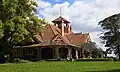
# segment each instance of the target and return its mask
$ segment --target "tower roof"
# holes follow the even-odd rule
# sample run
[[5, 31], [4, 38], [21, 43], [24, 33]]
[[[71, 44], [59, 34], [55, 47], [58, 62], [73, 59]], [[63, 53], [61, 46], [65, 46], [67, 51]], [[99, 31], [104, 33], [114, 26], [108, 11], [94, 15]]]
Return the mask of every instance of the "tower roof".
[[59, 17], [52, 21], [54, 23], [62, 23], [63, 20], [64, 22], [65, 23], [71, 23], [64, 18], [60, 16], [61, 17]]

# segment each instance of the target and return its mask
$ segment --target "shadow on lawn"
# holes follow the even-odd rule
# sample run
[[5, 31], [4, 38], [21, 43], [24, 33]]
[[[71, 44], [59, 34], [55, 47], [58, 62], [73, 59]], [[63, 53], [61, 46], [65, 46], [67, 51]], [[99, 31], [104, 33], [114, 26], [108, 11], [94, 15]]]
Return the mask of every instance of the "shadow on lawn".
[[120, 69], [112, 69], [114, 70], [110, 70], [102, 71], [85, 71], [88, 72], [120, 72]]

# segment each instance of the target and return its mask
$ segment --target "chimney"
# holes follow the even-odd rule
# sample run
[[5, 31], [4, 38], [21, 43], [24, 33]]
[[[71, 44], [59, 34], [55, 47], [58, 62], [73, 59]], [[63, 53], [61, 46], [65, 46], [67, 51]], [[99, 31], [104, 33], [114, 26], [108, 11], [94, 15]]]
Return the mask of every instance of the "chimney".
[[62, 26], [61, 30], [62, 32], [62, 36], [64, 36], [64, 21], [62, 19]]

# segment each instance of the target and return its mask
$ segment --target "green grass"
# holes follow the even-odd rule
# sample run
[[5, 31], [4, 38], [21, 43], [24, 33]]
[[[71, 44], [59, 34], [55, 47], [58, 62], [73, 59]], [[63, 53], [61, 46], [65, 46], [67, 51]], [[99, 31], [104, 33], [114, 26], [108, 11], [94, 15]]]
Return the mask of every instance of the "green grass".
[[13, 63], [5, 64], [0, 64], [0, 72], [84, 72], [82, 71], [89, 72], [94, 72], [92, 71], [98, 72], [102, 72], [104, 71], [107, 72], [105, 71], [110, 72], [120, 72], [120, 62], [114, 62], [110, 61], [106, 62], [98, 62], [100, 61], [96, 62], [82, 62], [78, 61], [80, 62], [38, 62], [30, 63], [26, 63], [14, 64], [16, 63], [12, 64]]

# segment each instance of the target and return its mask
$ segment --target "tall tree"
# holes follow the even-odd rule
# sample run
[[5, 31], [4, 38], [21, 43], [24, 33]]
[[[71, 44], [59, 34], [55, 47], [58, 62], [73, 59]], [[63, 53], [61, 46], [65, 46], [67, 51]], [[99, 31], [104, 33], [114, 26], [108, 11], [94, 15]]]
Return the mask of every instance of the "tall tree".
[[2, 51], [8, 53], [9, 53], [9, 49], [11, 48], [15, 45], [19, 43], [21, 43], [27, 40], [32, 40], [32, 38], [37, 32], [41, 32], [43, 30], [43, 26], [42, 26], [44, 23], [44, 21], [40, 19], [36, 16], [34, 14], [36, 10], [37, 6], [36, 2], [33, 0], [2, 0], [0, 3], [1, 4], [0, 7], [0, 49], [1, 47], [0, 51]]
[[103, 41], [104, 44], [105, 42], [105, 46], [111, 48], [116, 49], [117, 53], [119, 57], [119, 61], [120, 59], [120, 48], [119, 50], [120, 42], [120, 14], [116, 14], [111, 16], [107, 18], [106, 18], [103, 20], [99, 22], [99, 26], [100, 24], [104, 31], [103, 35], [104, 34], [105, 35], [101, 36], [100, 37]]

